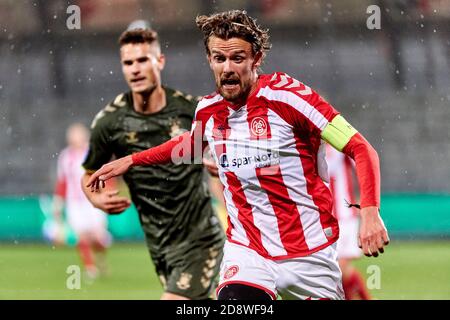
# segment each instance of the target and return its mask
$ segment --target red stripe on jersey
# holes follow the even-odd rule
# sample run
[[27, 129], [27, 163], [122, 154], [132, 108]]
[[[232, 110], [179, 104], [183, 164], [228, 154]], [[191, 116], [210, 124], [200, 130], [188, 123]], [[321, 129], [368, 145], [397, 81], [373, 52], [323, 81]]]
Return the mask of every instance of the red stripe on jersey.
[[[226, 120], [222, 123], [218, 118], [217, 114], [213, 116], [213, 126], [212, 135], [213, 139], [217, 141], [224, 140], [228, 139], [230, 133], [230, 129], [228, 124]], [[221, 162], [221, 158], [222, 154], [226, 154], [226, 143], [219, 143], [214, 145], [214, 151], [220, 166]], [[226, 232], [227, 237], [231, 240], [231, 233], [234, 227], [228, 215], [227, 219], [228, 225]], [[222, 109], [228, 113], [221, 118], [223, 119], [227, 119], [229, 114], [229, 109]]]
[[279, 165], [270, 167], [270, 174], [263, 174], [269, 168], [257, 168], [256, 173], [261, 186], [266, 192], [277, 219], [280, 237], [288, 256], [301, 251], [308, 251], [309, 249], [306, 245], [305, 239], [299, 213], [296, 204], [289, 196], [288, 191], [282, 177]]
[[247, 112], [247, 120], [249, 128], [250, 136], [250, 140], [269, 139], [272, 137], [269, 123], [268, 118], [268, 107], [262, 107], [256, 103], [258, 103], [256, 99], [250, 99], [256, 101], [254, 102], [249, 100], [247, 104], [248, 105]]
[[[242, 225], [246, 233], [246, 235], [249, 240], [249, 248], [253, 249], [264, 256], [269, 256], [267, 250], [263, 247], [261, 237], [261, 233], [259, 229], [255, 226], [252, 209], [251, 205], [248, 202], [242, 187], [241, 183], [234, 173], [230, 172], [225, 172], [226, 176], [233, 202], [238, 210], [238, 218]], [[230, 240], [231, 238], [231, 232], [227, 235]]]
[[231, 221], [229, 214], [227, 214], [227, 218], [228, 226], [226, 231], [226, 235], [228, 239], [231, 239], [232, 235], [231, 236], [231, 231], [234, 227], [234, 226]]
[[328, 188], [317, 173], [317, 154], [320, 143], [320, 137], [310, 136], [309, 139], [309, 143], [303, 143], [298, 135], [295, 135], [296, 147], [300, 155], [300, 158], [302, 165], [306, 182], [307, 193], [312, 196], [312, 199], [315, 205], [319, 208], [320, 220], [323, 229], [330, 227], [332, 228], [332, 236], [326, 238], [330, 240], [338, 238], [339, 230], [337, 220], [332, 214], [333, 200], [333, 196]]
[[[221, 141], [228, 140], [231, 130], [229, 126], [227, 121], [229, 114], [228, 108], [224, 108], [215, 112], [212, 117], [213, 117], [213, 123], [212, 136], [215, 141]], [[221, 155], [226, 153], [226, 143], [217, 143], [214, 147], [217, 158], [220, 162]]]
[[[230, 172], [225, 172], [229, 191], [232, 196], [232, 200], [238, 211], [238, 219], [241, 223], [249, 240], [249, 247], [261, 252], [262, 251], [266, 254], [268, 253], [262, 245], [260, 230], [255, 227], [253, 216], [252, 209], [245, 196], [241, 183], [234, 173]], [[225, 108], [213, 115], [214, 120], [212, 134], [214, 140], [218, 141], [227, 140], [229, 137], [231, 130], [228, 123], [229, 109]], [[219, 143], [214, 146], [216, 155], [220, 165], [222, 154], [226, 154], [226, 143]], [[226, 232], [228, 239], [232, 239], [232, 231], [233, 227], [231, 222]]]
[[67, 185], [66, 184], [66, 179], [62, 177], [59, 177], [56, 184], [54, 194], [64, 199], [66, 198]]

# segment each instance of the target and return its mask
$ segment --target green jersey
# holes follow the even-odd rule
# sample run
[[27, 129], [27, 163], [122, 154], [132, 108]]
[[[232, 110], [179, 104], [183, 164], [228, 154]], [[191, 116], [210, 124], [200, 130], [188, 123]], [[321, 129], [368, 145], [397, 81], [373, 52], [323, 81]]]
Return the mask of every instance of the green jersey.
[[[150, 252], [153, 258], [179, 249], [184, 251], [203, 242], [213, 242], [223, 238], [223, 233], [219, 221], [212, 208], [209, 194], [203, 175], [203, 166], [196, 164], [168, 164], [144, 167], [140, 166], [132, 167], [124, 176], [134, 203], [137, 209]], [[113, 155], [118, 158], [159, 145], [172, 138], [190, 130], [196, 105], [191, 96], [185, 96], [180, 92], [164, 87], [166, 94], [166, 106], [160, 111], [150, 114], [141, 114], [134, 111], [131, 92], [121, 94], [96, 115], [92, 124], [89, 152], [83, 165], [88, 172], [99, 169], [102, 165], [110, 161]]]

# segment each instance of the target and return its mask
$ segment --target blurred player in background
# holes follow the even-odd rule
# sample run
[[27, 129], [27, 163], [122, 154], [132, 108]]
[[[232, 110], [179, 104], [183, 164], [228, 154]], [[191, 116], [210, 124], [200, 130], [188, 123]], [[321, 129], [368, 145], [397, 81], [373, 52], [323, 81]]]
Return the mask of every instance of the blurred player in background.
[[[85, 186], [95, 193], [109, 178], [149, 166], [200, 157], [204, 147], [209, 145], [217, 166], [220, 179], [225, 188], [224, 193], [228, 214], [228, 228], [218, 290], [218, 300], [271, 300], [280, 294], [283, 299], [343, 299], [341, 272], [337, 261], [336, 244], [339, 234], [338, 224], [332, 213], [332, 194], [321, 178], [326, 141], [354, 159], [361, 192], [361, 215], [360, 238], [364, 253], [377, 258], [389, 241], [387, 231], [379, 214], [380, 198], [380, 179], [378, 155], [372, 146], [327, 102], [310, 88], [284, 73], [259, 74], [259, 69], [270, 46], [268, 31], [260, 28], [244, 11], [234, 10], [196, 18], [196, 23], [203, 34], [208, 63], [214, 74], [217, 91], [201, 100], [198, 104], [192, 130], [163, 144], [144, 151], [115, 160], [91, 175]], [[181, 147], [181, 152], [173, 153]]]
[[359, 272], [352, 264], [352, 260], [361, 258], [362, 252], [358, 245], [359, 216], [355, 207], [350, 205], [356, 203], [353, 179], [354, 163], [352, 159], [327, 144], [326, 151], [326, 156], [328, 168], [330, 188], [333, 195], [333, 211], [334, 215], [338, 220], [340, 233], [337, 242], [338, 261], [342, 272], [342, 282], [346, 300], [353, 300], [357, 299], [368, 300], [370, 297], [363, 278]]
[[[89, 131], [83, 124], [75, 123], [68, 128], [66, 133], [67, 147], [62, 150], [58, 158], [57, 175], [57, 180], [54, 194], [53, 207], [53, 211], [55, 220], [60, 227], [58, 229], [63, 230], [64, 219], [63, 212], [65, 207], [66, 219], [68, 224], [75, 234], [77, 239], [77, 247], [86, 275], [89, 280], [95, 279], [100, 273], [106, 273], [106, 251], [111, 242], [111, 238], [107, 228], [107, 218], [105, 213], [93, 207], [91, 203], [87, 200], [80, 185], [80, 181], [84, 173], [82, 165], [88, 150], [89, 135]], [[60, 233], [54, 240], [56, 244], [64, 244], [64, 235]]]
[[[150, 254], [165, 291], [160, 299], [208, 299], [214, 292], [214, 283], [222, 257], [224, 234], [219, 221], [212, 207], [202, 165], [169, 164], [133, 168], [124, 177], [137, 210]], [[88, 155], [83, 165], [86, 170], [83, 180], [86, 195], [94, 206], [112, 214], [120, 213], [130, 206], [130, 200], [113, 192], [100, 192], [92, 193], [85, 186], [91, 174], [114, 157], [123, 157], [158, 145], [190, 130], [194, 115], [196, 101], [190, 96], [162, 85], [161, 74], [165, 64], [165, 57], [161, 52], [157, 33], [149, 29], [131, 29], [123, 33], [119, 39], [122, 70], [130, 91], [120, 94], [95, 117], [91, 129], [92, 133]]]

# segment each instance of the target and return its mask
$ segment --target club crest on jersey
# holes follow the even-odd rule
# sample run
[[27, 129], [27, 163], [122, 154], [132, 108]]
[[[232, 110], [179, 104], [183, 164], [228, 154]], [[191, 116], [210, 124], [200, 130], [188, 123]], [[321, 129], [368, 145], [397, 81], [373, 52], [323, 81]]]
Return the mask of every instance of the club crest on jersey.
[[266, 120], [260, 117], [256, 117], [252, 119], [251, 124], [251, 130], [253, 134], [254, 135], [259, 137], [260, 136], [265, 136], [267, 133], [267, 125]]
[[240, 268], [236, 265], [232, 265], [234, 266], [231, 266], [226, 270], [224, 275], [224, 279], [229, 279], [236, 275], [238, 273], [239, 269]]
[[128, 132], [124, 135], [126, 135], [126, 142], [129, 143], [135, 143], [139, 141], [137, 137], [137, 132]]

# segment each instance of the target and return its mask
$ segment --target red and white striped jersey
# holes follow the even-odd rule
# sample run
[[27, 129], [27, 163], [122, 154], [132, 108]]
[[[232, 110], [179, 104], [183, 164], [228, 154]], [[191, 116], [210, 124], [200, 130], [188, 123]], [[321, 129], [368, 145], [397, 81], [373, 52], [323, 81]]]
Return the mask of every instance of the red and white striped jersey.
[[357, 211], [352, 207], [349, 208], [346, 202], [355, 203], [353, 179], [352, 171], [354, 170], [354, 163], [352, 159], [344, 154], [338, 151], [329, 145], [327, 143], [326, 154], [328, 168], [330, 187], [332, 192], [334, 201], [333, 210], [335, 217], [339, 220], [343, 220], [355, 218], [357, 215]]
[[81, 203], [85, 202], [92, 206], [85, 196], [81, 187], [81, 181], [84, 171], [82, 164], [87, 153], [87, 148], [86, 150], [67, 147], [63, 150], [61, 152], [58, 158], [57, 169], [57, 181], [55, 193], [63, 198], [68, 202], [74, 202]]
[[271, 75], [259, 75], [257, 87], [250, 95], [245, 106], [237, 107], [222, 98], [218, 93], [204, 98], [198, 104], [193, 130], [193, 134], [201, 127], [203, 137], [208, 143], [219, 168], [219, 176], [223, 185], [228, 214], [228, 223], [227, 236], [229, 241], [246, 246], [257, 251], [260, 255], [272, 259], [284, 259], [308, 255], [329, 245], [337, 240], [339, 233], [338, 224], [332, 213], [332, 194], [322, 179], [319, 168], [324, 168], [325, 153], [324, 144], [321, 139], [321, 132], [338, 113], [333, 107], [307, 86], [283, 73], [278, 72]]

